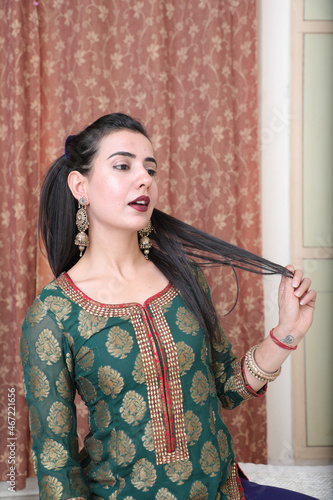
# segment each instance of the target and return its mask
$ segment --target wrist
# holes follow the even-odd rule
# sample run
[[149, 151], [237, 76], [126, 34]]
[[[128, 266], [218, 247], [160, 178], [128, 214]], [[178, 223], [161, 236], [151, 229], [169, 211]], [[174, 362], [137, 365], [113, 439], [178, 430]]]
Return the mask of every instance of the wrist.
[[291, 330], [287, 328], [285, 328], [279, 324], [277, 327], [272, 329], [269, 335], [273, 341], [272, 337], [271, 332], [276, 340], [289, 347], [294, 347], [296, 348], [300, 340], [299, 335], [293, 330]]
[[258, 348], [255, 353], [255, 358], [258, 365], [261, 369], [269, 373], [272, 373], [278, 369], [284, 362], [289, 356], [292, 352], [291, 350], [283, 349], [274, 343], [269, 334], [268, 334], [262, 342], [260, 343]]
[[286, 350], [293, 351], [297, 349], [297, 344], [295, 344], [295, 337], [291, 334], [286, 335], [284, 338], [279, 338], [276, 333], [276, 329], [272, 328], [274, 329], [271, 329], [270, 334], [269, 334], [272, 341], [279, 347]]

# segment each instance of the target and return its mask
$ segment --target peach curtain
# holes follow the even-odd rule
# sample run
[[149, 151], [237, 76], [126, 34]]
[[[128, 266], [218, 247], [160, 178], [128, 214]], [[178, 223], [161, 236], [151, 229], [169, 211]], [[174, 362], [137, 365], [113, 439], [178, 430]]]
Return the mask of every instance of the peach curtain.
[[[24, 400], [19, 352], [20, 329], [26, 311], [36, 294], [52, 277], [46, 262], [37, 249], [37, 233], [38, 181], [51, 162], [62, 153], [66, 136], [76, 132], [101, 115], [114, 111], [127, 112], [146, 123], [151, 136], [159, 166], [159, 208], [226, 240], [260, 254], [260, 197], [258, 155], [256, 29], [256, 0], [136, 0], [85, 0], [21, 1], [5, 0], [0, 9], [1, 96], [0, 135], [1, 158], [0, 173], [0, 260], [1, 272], [0, 295], [0, 390], [1, 480], [8, 480], [10, 453], [5, 445], [10, 441], [8, 390], [15, 388], [15, 476], [17, 489], [22, 487], [28, 470], [29, 440], [27, 409]], [[241, 293], [236, 310], [222, 322], [239, 356], [263, 336], [263, 296], [261, 279], [245, 273], [239, 273]], [[224, 416], [233, 435], [238, 459], [242, 461], [266, 462], [265, 401], [249, 401], [244, 406]], [[215, 270], [208, 275], [217, 309], [221, 317], [229, 310], [235, 297], [235, 281], [230, 272]], [[85, 427], [80, 419], [81, 438]], [[79, 413], [86, 414], [79, 401]]]

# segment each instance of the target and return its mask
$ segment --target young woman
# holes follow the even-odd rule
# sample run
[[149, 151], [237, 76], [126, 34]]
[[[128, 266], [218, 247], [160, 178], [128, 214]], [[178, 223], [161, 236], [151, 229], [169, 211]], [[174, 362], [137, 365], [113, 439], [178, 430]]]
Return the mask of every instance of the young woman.
[[[234, 408], [245, 400], [264, 394], [267, 383], [279, 375], [281, 364], [302, 339], [312, 322], [316, 294], [301, 271], [278, 266], [193, 228], [155, 209], [158, 193], [156, 179], [157, 167], [151, 143], [143, 126], [129, 116], [116, 113], [102, 117], [80, 133], [67, 139], [64, 154], [50, 168], [43, 182], [40, 209], [40, 230], [55, 280], [43, 289], [28, 311], [23, 327], [21, 350], [33, 442], [32, 453], [42, 499], [157, 499], [203, 499], [272, 498], [306, 498], [301, 495], [259, 487], [241, 478], [233, 451], [231, 437], [223, 421], [222, 408]], [[282, 273], [279, 291], [279, 324], [261, 344], [252, 348], [240, 359], [236, 359], [216, 317], [208, 287], [198, 262], [227, 265], [261, 273]], [[86, 436], [84, 449], [78, 454], [74, 395], [77, 389], [89, 410], [90, 433]]]

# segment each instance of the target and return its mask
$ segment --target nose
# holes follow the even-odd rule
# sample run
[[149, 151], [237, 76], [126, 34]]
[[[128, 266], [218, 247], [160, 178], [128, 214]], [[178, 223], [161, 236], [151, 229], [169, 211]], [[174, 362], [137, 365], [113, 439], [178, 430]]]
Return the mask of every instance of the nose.
[[137, 188], [145, 187], [149, 188], [152, 182], [152, 176], [151, 176], [143, 165], [139, 165], [141, 166], [138, 166], [138, 172], [136, 177], [135, 184]]

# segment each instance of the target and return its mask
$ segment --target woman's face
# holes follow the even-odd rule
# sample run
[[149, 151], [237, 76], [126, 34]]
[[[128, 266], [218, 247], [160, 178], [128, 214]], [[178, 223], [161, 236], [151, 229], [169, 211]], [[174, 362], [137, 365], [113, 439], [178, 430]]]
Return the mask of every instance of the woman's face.
[[102, 139], [89, 176], [86, 179], [86, 191], [88, 202], [88, 212], [91, 229], [95, 228], [126, 229], [136, 231], [143, 228], [149, 221], [158, 196], [158, 191], [155, 176], [157, 172], [157, 167], [150, 141], [142, 134], [126, 130], [119, 130], [111, 133]]

